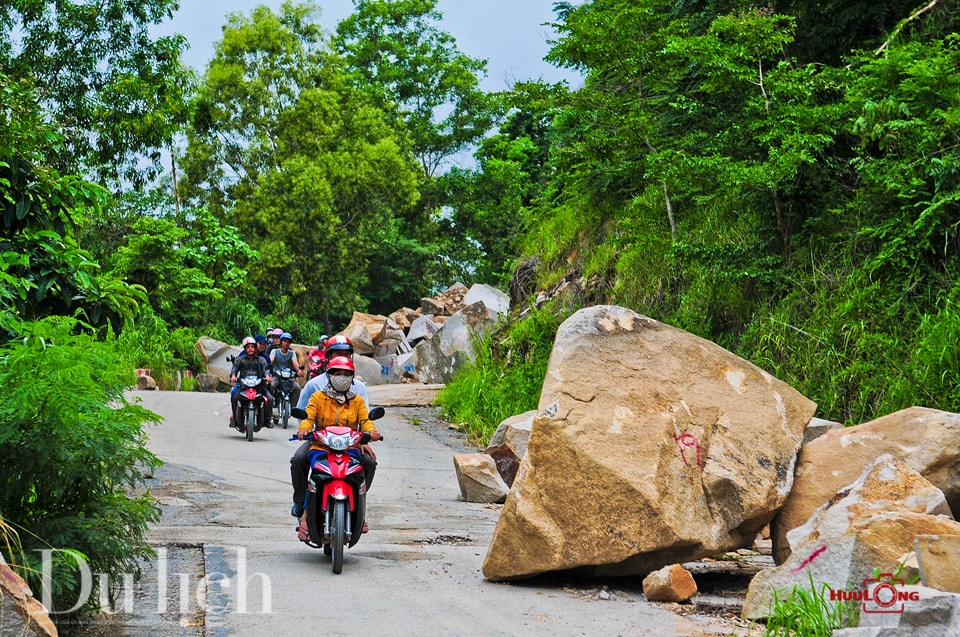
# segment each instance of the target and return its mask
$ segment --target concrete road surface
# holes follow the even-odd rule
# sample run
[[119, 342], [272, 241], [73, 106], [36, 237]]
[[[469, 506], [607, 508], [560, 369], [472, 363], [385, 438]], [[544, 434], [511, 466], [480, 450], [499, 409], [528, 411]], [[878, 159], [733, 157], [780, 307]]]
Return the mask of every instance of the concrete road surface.
[[492, 583], [482, 578], [481, 567], [501, 506], [460, 502], [451, 448], [416, 424], [411, 407], [390, 409], [390, 404], [423, 404], [422, 386], [370, 387], [372, 403], [387, 406], [387, 416], [377, 423], [386, 440], [374, 444], [380, 464], [367, 503], [371, 531], [345, 554], [342, 574], [333, 575], [329, 558], [297, 541], [291, 510], [289, 459], [298, 444], [287, 440], [294, 429], [262, 429], [251, 443], [228, 426], [229, 395], [175, 392], [135, 392], [143, 406], [163, 417], [163, 423], [149, 427], [150, 449], [165, 462], [149, 483], [163, 507], [163, 519], [148, 535], [159, 556], [144, 566], [145, 577], [134, 593], [126, 592], [90, 634], [131, 635], [281, 636], [301, 634], [418, 636], [425, 635], [625, 635], [745, 635], [747, 630], [719, 617], [679, 614], [674, 606], [645, 602], [639, 581], [577, 582], [569, 578], [547, 577], [530, 582]]

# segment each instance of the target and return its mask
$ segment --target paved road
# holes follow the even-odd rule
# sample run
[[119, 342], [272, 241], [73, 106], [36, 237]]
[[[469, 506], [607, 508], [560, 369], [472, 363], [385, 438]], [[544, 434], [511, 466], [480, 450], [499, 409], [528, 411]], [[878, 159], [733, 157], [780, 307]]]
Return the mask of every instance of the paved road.
[[662, 605], [645, 602], [638, 582], [579, 583], [549, 578], [531, 583], [490, 583], [481, 576], [481, 565], [501, 507], [460, 502], [450, 447], [412, 422], [411, 408], [390, 409], [390, 403], [410, 403], [409, 394], [394, 387], [383, 390], [371, 388], [371, 403], [387, 406], [387, 416], [377, 423], [386, 440], [376, 444], [380, 466], [367, 504], [371, 531], [346, 552], [342, 575], [333, 575], [328, 558], [297, 541], [290, 509], [289, 458], [297, 444], [287, 441], [291, 430], [261, 430], [251, 443], [226, 425], [229, 410], [227, 394], [136, 392], [143, 406], [164, 417], [163, 424], [150, 427], [150, 447], [165, 463], [150, 482], [163, 507], [163, 520], [151, 529], [150, 540], [161, 556], [146, 567], [147, 575], [134, 600], [112, 617], [113, 635], [283, 636], [308, 632], [329, 635], [660, 635], [728, 635], [741, 632], [731, 623], [709, 616], [682, 616]]

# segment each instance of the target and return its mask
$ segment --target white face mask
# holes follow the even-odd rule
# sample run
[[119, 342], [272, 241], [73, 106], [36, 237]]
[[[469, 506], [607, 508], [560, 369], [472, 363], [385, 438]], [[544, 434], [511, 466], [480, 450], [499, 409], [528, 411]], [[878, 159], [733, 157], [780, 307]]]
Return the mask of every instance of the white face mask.
[[350, 375], [332, 375], [328, 374], [329, 383], [333, 389], [339, 392], [346, 392], [350, 387], [354, 377]]

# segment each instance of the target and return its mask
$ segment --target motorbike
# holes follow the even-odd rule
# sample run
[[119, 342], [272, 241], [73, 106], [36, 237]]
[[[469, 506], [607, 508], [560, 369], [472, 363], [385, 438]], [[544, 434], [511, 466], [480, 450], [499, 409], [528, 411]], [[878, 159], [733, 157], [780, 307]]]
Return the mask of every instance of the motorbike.
[[246, 435], [247, 441], [252, 441], [254, 433], [260, 430], [266, 421], [264, 411], [266, 403], [265, 380], [255, 375], [248, 375], [239, 379], [240, 385], [236, 411], [234, 415], [237, 429]]
[[[310, 432], [306, 439], [321, 444], [323, 450], [310, 450], [307, 489], [304, 507], [310, 540], [303, 541], [313, 548], [321, 548], [325, 554], [331, 558], [333, 574], [341, 573], [345, 548], [353, 547], [361, 538], [365, 517], [366, 483], [363, 473], [359, 445], [370, 443], [370, 434], [341, 426], [329, 426]], [[375, 407], [369, 411], [370, 420], [376, 420], [383, 416], [385, 410], [381, 407]], [[293, 415], [301, 419], [306, 417], [305, 409], [293, 409]], [[296, 436], [289, 440], [299, 440]]]
[[274, 425], [282, 421], [283, 429], [287, 428], [289, 419], [291, 415], [291, 403], [290, 399], [292, 391], [293, 384], [297, 375], [292, 369], [286, 368], [275, 370], [275, 375], [280, 379], [277, 385], [277, 394], [274, 398], [273, 415], [273, 419]]
[[308, 358], [307, 365], [307, 381], [326, 372], [326, 358], [321, 356], [313, 355]]

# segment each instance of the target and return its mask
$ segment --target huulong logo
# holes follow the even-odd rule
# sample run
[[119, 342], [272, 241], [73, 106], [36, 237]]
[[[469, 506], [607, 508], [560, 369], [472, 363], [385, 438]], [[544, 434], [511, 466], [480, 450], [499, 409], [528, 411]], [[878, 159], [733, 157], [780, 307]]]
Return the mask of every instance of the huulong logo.
[[862, 611], [868, 613], [903, 613], [906, 602], [919, 601], [919, 593], [914, 590], [902, 590], [905, 584], [903, 580], [890, 573], [882, 573], [873, 578], [863, 579], [863, 586], [861, 590], [830, 589], [829, 594], [830, 601], [845, 602], [862, 602]]

